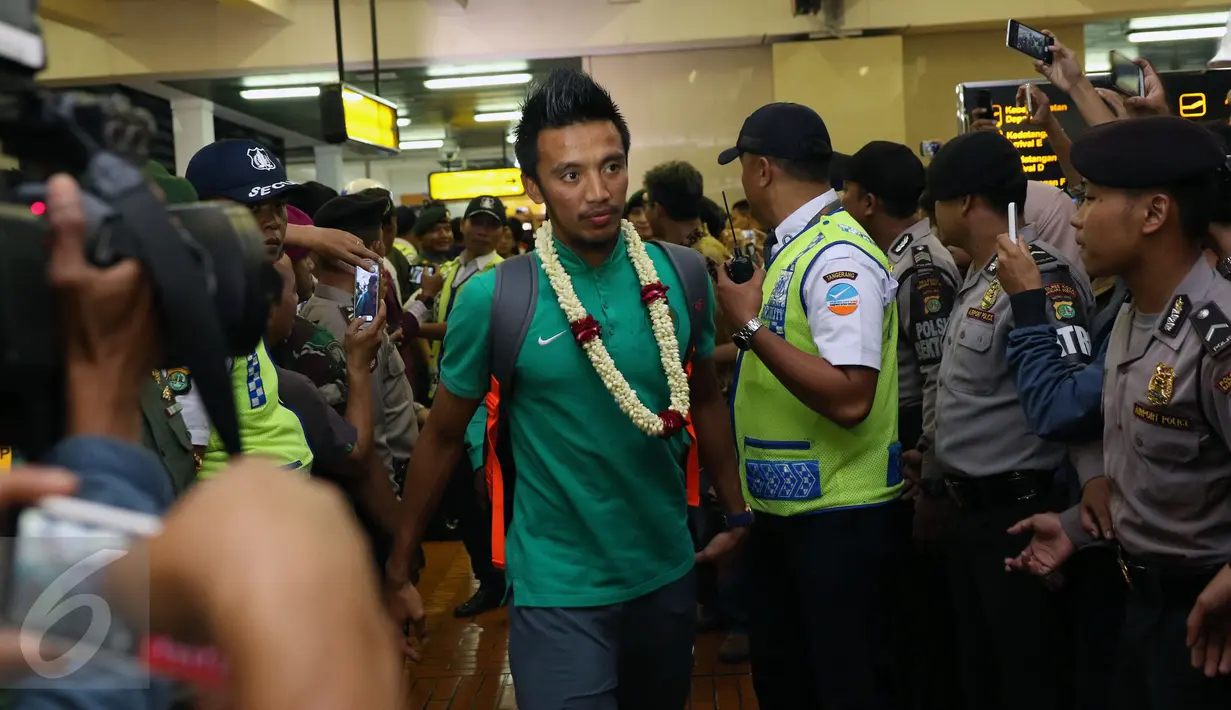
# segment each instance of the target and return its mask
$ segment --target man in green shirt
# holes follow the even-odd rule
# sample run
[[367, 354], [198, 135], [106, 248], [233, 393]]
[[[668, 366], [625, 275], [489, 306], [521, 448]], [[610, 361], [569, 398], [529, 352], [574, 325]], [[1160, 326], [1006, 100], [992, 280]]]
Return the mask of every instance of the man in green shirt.
[[[482, 398], [497, 399], [502, 388], [490, 385], [493, 295], [497, 275], [531, 258], [538, 281], [537, 302], [508, 383], [517, 389], [496, 411], [507, 418], [507, 456], [487, 457], [495, 511], [508, 523], [494, 526], [494, 558], [504, 564], [511, 594], [509, 656], [520, 708], [679, 710], [689, 693], [695, 625], [694, 560], [713, 558], [737, 544], [751, 520], [739, 489], [730, 424], [712, 361], [714, 333], [712, 292], [690, 304], [665, 247], [645, 243], [619, 220], [628, 188], [628, 127], [608, 94], [581, 71], [558, 70], [530, 92], [517, 133], [516, 150], [529, 196], [546, 205], [550, 220], [538, 237], [534, 254], [520, 256], [472, 279], [450, 312], [436, 402], [409, 467], [402, 528], [387, 570], [391, 581], [404, 582], [413, 550], [464, 446], [464, 433]], [[700, 458], [721, 495], [730, 528], [696, 556], [686, 522], [684, 416], [690, 417], [698, 437]], [[394, 617], [422, 626], [422, 604], [403, 586]], [[682, 370], [689, 341], [695, 344], [689, 381]]]

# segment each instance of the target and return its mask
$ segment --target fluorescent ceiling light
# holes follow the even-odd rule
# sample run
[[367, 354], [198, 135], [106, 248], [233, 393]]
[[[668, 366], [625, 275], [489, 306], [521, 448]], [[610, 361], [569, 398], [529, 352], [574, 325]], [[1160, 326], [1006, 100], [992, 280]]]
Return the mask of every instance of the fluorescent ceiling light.
[[302, 86], [298, 87], [292, 87], [257, 89], [244, 90], [240, 92], [242, 98], [250, 100], [296, 98], [312, 98], [320, 95], [320, 87], [314, 86]]
[[530, 83], [532, 76], [527, 73], [516, 73], [514, 74], [507, 74], [472, 76], [465, 76], [431, 79], [426, 80], [424, 84], [425, 88], [433, 90], [486, 87], [493, 86], [505, 86]]
[[443, 147], [444, 141], [440, 139], [434, 140], [404, 141], [398, 145], [401, 150], [413, 150], [436, 149]]
[[503, 112], [479, 113], [474, 115], [474, 121], [479, 123], [494, 122], [512, 122], [519, 121], [522, 115], [521, 111], [507, 111]]
[[411, 125], [411, 119], [407, 118], [397, 118], [397, 127], [406, 127]]
[[427, 68], [426, 75], [430, 77], [439, 77], [462, 76], [485, 74], [496, 74], [522, 72], [528, 71], [529, 67], [527, 62], [510, 62], [486, 64], [462, 65], [442, 65]]
[[1213, 39], [1222, 38], [1227, 32], [1226, 27], [1198, 27], [1194, 28], [1132, 32], [1127, 35], [1127, 40], [1132, 43], [1167, 42], [1200, 39]]
[[1229, 12], [1214, 12], [1193, 14], [1138, 18], [1129, 19], [1129, 30], [1138, 30], [1176, 28], [1188, 28], [1218, 25], [1225, 25], [1228, 19]]
[[337, 82], [337, 72], [314, 72], [312, 73], [300, 73], [243, 77], [240, 81], [243, 88], [260, 88], [309, 85], [316, 84], [332, 83]]

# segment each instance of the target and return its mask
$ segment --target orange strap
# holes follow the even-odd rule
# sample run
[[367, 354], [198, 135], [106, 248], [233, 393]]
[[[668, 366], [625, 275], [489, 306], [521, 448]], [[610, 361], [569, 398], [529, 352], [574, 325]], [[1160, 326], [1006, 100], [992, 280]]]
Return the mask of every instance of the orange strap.
[[[700, 489], [700, 467], [696, 433], [690, 417], [686, 424], [686, 431], [690, 437], [690, 441], [686, 464], [686, 481], [687, 505], [693, 507], [701, 506]], [[686, 374], [691, 381], [692, 365], [691, 361], [685, 365]]]
[[492, 376], [490, 390], [484, 398], [488, 416], [486, 427], [486, 440], [485, 475], [491, 503], [492, 518], [491, 532], [492, 560], [494, 567], [505, 569], [505, 549], [506, 535], [505, 531], [504, 486], [501, 465], [497, 455], [497, 443], [500, 407], [500, 386], [496, 378]]

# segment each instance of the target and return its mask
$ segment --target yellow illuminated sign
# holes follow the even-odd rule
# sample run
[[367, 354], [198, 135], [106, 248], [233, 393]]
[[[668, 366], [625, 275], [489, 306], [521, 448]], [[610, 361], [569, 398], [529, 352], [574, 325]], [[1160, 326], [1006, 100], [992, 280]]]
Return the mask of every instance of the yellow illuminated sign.
[[1207, 111], [1207, 101], [1205, 93], [1190, 93], [1179, 96], [1179, 113], [1181, 117], [1194, 119], [1204, 117]]
[[396, 109], [392, 106], [349, 88], [343, 87], [342, 92], [345, 126], [348, 137], [353, 140], [396, 151], [399, 147], [398, 133], [396, 125]]
[[432, 199], [444, 201], [463, 201], [486, 195], [497, 197], [512, 197], [524, 194], [524, 187], [521, 177], [521, 170], [517, 168], [503, 168], [499, 169], [448, 172], [437, 172], [429, 175], [429, 192]]
[[0, 446], [0, 474], [4, 474], [11, 471], [13, 463], [13, 448], [6, 446]]

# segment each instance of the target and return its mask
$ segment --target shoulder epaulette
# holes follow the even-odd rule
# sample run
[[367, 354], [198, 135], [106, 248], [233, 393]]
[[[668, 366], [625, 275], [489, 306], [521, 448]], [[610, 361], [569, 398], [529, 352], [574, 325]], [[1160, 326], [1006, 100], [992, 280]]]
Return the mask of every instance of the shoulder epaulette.
[[1030, 253], [1032, 257], [1037, 265], [1042, 265], [1059, 261], [1056, 257], [1038, 245], [1030, 245]]
[[1218, 356], [1226, 351], [1231, 345], [1231, 322], [1220, 308], [1213, 301], [1198, 307], [1193, 316], [1194, 330], [1201, 337], [1203, 346], [1211, 356]]
[[897, 255], [903, 254], [913, 241], [914, 237], [911, 233], [906, 233], [900, 237], [896, 243], [892, 246], [890, 250], [892, 254]]

